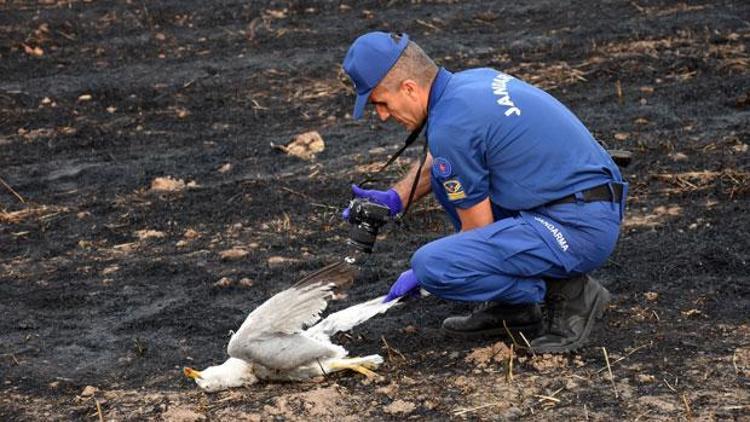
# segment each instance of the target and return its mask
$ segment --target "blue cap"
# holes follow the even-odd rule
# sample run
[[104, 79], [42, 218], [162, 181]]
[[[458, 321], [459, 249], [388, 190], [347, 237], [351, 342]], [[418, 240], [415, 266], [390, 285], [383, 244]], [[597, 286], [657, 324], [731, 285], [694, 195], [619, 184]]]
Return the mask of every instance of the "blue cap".
[[344, 69], [354, 84], [357, 95], [353, 115], [354, 119], [360, 119], [373, 89], [380, 83], [397, 61], [408, 44], [409, 38], [407, 34], [400, 34], [400, 41], [396, 43], [391, 34], [383, 32], [370, 32], [357, 38], [349, 49], [343, 63]]

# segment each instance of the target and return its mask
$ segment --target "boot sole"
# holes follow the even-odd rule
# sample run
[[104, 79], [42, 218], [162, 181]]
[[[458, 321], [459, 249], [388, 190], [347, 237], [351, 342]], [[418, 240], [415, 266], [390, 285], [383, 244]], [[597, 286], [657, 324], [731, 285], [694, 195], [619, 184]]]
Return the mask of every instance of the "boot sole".
[[503, 327], [474, 331], [456, 331], [441, 327], [441, 332], [446, 336], [465, 339], [501, 337], [509, 339], [508, 330], [517, 341], [521, 340], [519, 332], [523, 333], [524, 337], [529, 341], [539, 335], [543, 330], [543, 325], [541, 321], [537, 323], [520, 326], [508, 326], [507, 330]]
[[601, 290], [597, 295], [593, 306], [593, 310], [588, 316], [584, 330], [579, 338], [569, 344], [562, 346], [534, 347], [533, 351], [537, 353], [564, 353], [576, 351], [578, 349], [586, 342], [593, 328], [595, 321], [603, 316], [607, 306], [611, 300], [611, 294], [605, 287], [601, 286]]

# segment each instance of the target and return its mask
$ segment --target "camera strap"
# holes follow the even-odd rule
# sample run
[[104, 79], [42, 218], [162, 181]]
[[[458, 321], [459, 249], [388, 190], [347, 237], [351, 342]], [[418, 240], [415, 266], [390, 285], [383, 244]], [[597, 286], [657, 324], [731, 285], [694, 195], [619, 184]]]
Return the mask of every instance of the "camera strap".
[[399, 224], [408, 211], [410, 207], [413, 202], [416, 191], [417, 186], [421, 177], [421, 173], [425, 162], [428, 151], [428, 142], [426, 136], [425, 139], [422, 154], [420, 159], [420, 163], [410, 190], [409, 198], [405, 206], [403, 211], [396, 217]]
[[425, 122], [416, 129], [409, 134], [405, 141], [403, 146], [395, 153], [391, 157], [384, 165], [373, 174], [365, 178], [362, 182], [358, 184], [361, 187], [368, 183], [372, 182], [376, 180], [376, 176], [383, 172], [385, 168], [392, 164], [404, 151], [414, 143], [421, 133], [425, 125], [426, 119]]
[[[391, 164], [409, 147], [415, 142], [423, 130], [426, 123], [426, 119], [418, 128], [411, 132], [405, 141], [403, 146], [395, 153], [391, 157], [379, 170], [372, 175], [365, 178], [359, 185], [361, 187], [365, 184], [376, 180], [376, 176], [382, 172]], [[428, 143], [426, 137], [425, 140], [419, 166], [413, 183], [411, 187], [408, 200], [402, 212], [396, 216], [395, 220], [399, 225], [408, 211], [414, 199], [417, 187], [426, 158], [428, 150]]]

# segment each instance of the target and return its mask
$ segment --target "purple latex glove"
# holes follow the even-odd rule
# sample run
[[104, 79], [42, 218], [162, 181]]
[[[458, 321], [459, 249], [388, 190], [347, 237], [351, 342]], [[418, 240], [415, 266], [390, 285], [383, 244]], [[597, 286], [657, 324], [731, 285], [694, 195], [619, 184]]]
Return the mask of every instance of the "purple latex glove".
[[412, 269], [403, 272], [392, 286], [388, 294], [384, 300], [384, 303], [409, 294], [415, 295], [419, 293], [420, 282], [417, 279]]
[[[387, 206], [389, 209], [389, 215], [392, 217], [401, 212], [403, 206], [400, 197], [396, 191], [392, 188], [386, 191], [372, 190], [363, 189], [356, 185], [352, 185], [352, 191], [355, 197], [369, 199], [374, 202]], [[349, 218], [350, 208], [348, 207], [341, 213], [344, 220], [348, 221]]]

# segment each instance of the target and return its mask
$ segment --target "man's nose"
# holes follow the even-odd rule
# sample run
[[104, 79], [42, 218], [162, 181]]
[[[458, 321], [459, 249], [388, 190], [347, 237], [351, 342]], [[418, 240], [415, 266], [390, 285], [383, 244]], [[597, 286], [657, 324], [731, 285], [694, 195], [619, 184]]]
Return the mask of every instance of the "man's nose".
[[378, 108], [376, 111], [381, 121], [384, 122], [390, 117], [390, 113], [386, 110], [385, 110]]

